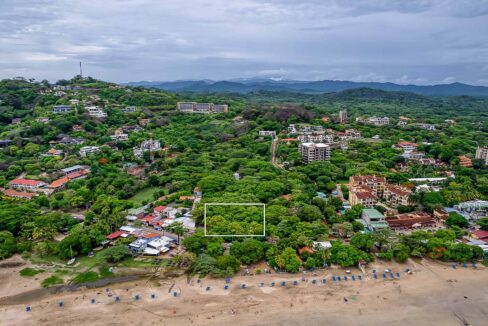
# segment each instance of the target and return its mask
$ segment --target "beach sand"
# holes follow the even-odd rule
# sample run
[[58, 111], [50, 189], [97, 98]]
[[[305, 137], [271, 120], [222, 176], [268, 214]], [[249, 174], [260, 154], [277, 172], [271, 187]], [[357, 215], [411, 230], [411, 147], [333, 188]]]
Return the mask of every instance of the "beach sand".
[[[0, 271], [0, 325], [7, 325], [385, 325], [486, 325], [488, 320], [488, 269], [482, 266], [452, 269], [451, 265], [426, 260], [410, 261], [406, 264], [386, 263], [375, 263], [368, 267], [362, 281], [354, 280], [332, 282], [332, 276], [346, 276], [345, 269], [335, 268], [316, 272], [316, 276], [310, 274], [273, 274], [233, 277], [228, 290], [224, 290], [224, 280], [205, 278], [198, 283], [196, 278], [181, 277], [171, 280], [141, 281], [112, 285], [108, 291], [104, 288], [94, 289], [82, 289], [54, 294], [44, 290], [37, 291], [30, 284], [25, 287], [19, 283], [20, 291], [13, 291], [15, 284], [4, 287], [8, 283], [18, 281], [18, 276], [11, 272]], [[385, 267], [401, 273], [400, 279], [383, 279], [382, 274]], [[378, 270], [378, 280], [372, 278], [371, 269]], [[404, 272], [407, 267], [414, 271], [411, 276]], [[359, 270], [352, 268], [352, 275], [360, 275]], [[115, 302], [115, 296], [120, 296], [120, 302]], [[30, 312], [25, 311], [26, 306], [32, 307]], [[324, 277], [328, 283], [321, 284]], [[312, 284], [313, 279], [317, 279], [317, 284]], [[96, 300], [95, 304], [90, 303], [92, 298]], [[291, 284], [294, 280], [298, 281], [297, 285]], [[240, 288], [244, 282], [247, 288]], [[61, 300], [64, 307], [58, 307]], [[275, 287], [269, 286], [274, 281]], [[137, 294], [141, 299], [135, 300]]]

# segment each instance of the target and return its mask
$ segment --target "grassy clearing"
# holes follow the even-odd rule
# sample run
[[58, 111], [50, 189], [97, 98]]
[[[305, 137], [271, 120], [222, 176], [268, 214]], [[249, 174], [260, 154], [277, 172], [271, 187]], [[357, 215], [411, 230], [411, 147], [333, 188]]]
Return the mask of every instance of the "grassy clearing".
[[159, 187], [152, 187], [141, 190], [132, 197], [129, 200], [133, 202], [136, 206], [142, 206], [144, 201], [152, 201], [154, 200], [153, 196], [154, 192], [160, 189]]
[[108, 266], [103, 266], [99, 268], [99, 271], [101, 278], [105, 278], [112, 277], [115, 275], [110, 271]]
[[41, 282], [42, 287], [46, 288], [55, 285], [64, 284], [64, 280], [59, 277], [54, 275], [52, 275]]
[[32, 277], [40, 273], [44, 272], [44, 270], [39, 269], [35, 269], [27, 267], [23, 269], [19, 272], [21, 276], [28, 277]]
[[87, 272], [81, 273], [76, 276], [72, 281], [75, 284], [90, 282], [93, 282], [99, 279], [99, 274], [93, 271], [89, 271]]

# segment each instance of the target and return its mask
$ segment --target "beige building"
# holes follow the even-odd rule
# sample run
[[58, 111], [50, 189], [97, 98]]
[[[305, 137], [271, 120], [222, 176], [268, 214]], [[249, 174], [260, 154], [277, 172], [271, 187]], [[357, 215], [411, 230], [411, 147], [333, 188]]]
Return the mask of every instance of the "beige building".
[[313, 161], [326, 161], [330, 160], [330, 149], [329, 145], [322, 143], [302, 143], [299, 145], [299, 149], [302, 159], [302, 163], [306, 164]]
[[410, 205], [410, 197], [412, 193], [410, 189], [401, 186], [395, 185], [387, 185], [383, 197], [386, 203], [391, 206], [395, 207], [402, 206], [406, 206]]
[[483, 160], [485, 165], [488, 164], [488, 147], [478, 147], [476, 151], [476, 156], [474, 158]]

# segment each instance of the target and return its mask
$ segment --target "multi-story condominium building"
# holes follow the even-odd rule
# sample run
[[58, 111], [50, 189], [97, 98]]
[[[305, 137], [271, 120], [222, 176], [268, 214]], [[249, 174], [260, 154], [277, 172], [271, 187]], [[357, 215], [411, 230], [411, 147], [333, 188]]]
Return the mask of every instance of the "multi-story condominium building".
[[386, 183], [386, 178], [373, 175], [365, 175], [363, 176], [351, 176], [349, 184], [350, 189], [353, 189], [359, 186], [365, 186], [371, 190], [375, 196], [379, 197], [383, 197], [387, 182]]
[[350, 205], [354, 206], [359, 204], [365, 207], [370, 208], [374, 206], [378, 201], [378, 197], [368, 186], [364, 185], [358, 185], [360, 186], [350, 187], [349, 194], [349, 199]]
[[329, 145], [322, 143], [302, 143], [299, 145], [299, 149], [302, 159], [302, 163], [306, 164], [313, 161], [325, 161], [330, 160], [330, 149]]
[[434, 125], [425, 123], [419, 123], [415, 124], [412, 124], [412, 126], [413, 126], [430, 131], [435, 131], [436, 129], [436, 127]]
[[475, 158], [478, 159], [483, 160], [485, 165], [488, 164], [488, 147], [478, 147], [476, 151], [476, 153]]
[[16, 178], [8, 183], [9, 187], [9, 188], [13, 189], [29, 191], [35, 192], [46, 186], [45, 182], [30, 179], [20, 178]]
[[55, 113], [68, 113], [72, 111], [72, 107], [69, 105], [55, 105], [53, 108], [52, 112]]
[[177, 102], [177, 110], [181, 112], [188, 113], [224, 113], [228, 112], [228, 105], [226, 104], [203, 103], [192, 102]]
[[346, 123], [348, 120], [347, 110], [345, 109], [339, 111], [339, 122], [342, 124]]
[[366, 124], [369, 124], [377, 126], [389, 125], [390, 121], [388, 117], [378, 117], [374, 116], [366, 119], [358, 118], [357, 117], [356, 121]]
[[460, 166], [467, 167], [472, 167], [472, 160], [470, 158], [463, 155], [458, 157], [459, 158]]
[[99, 147], [95, 146], [85, 146], [81, 148], [80, 147], [79, 154], [80, 152], [80, 156], [85, 157], [90, 154], [97, 153], [101, 152], [100, 151]]
[[398, 125], [402, 127], [406, 126], [409, 123], [410, 119], [410, 118], [404, 116], [400, 116], [399, 119]]
[[395, 185], [387, 185], [383, 197], [386, 203], [394, 207], [402, 206], [406, 206], [410, 205], [410, 197], [412, 193], [410, 189], [401, 186]]
[[260, 132], [259, 130], [259, 136], [271, 136], [273, 138], [277, 137], [276, 136], [276, 132], [274, 131], [261, 130]]

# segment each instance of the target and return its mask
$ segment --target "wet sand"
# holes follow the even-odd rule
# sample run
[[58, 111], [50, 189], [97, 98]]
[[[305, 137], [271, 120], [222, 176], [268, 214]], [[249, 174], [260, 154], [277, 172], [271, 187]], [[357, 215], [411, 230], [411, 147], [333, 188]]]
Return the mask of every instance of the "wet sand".
[[[189, 283], [186, 276], [157, 282], [139, 281], [112, 285], [107, 293], [105, 288], [87, 289], [51, 294], [38, 298], [22, 297], [23, 303], [19, 304], [19, 297], [10, 290], [6, 294], [0, 287], [0, 320], [2, 325], [206, 325], [396, 325], [485, 325], [488, 318], [488, 269], [480, 265], [477, 269], [459, 267], [455, 270], [446, 264], [423, 260], [419, 262], [410, 261], [406, 264], [376, 263], [369, 267], [362, 280], [332, 281], [332, 276], [346, 276], [344, 270], [336, 268], [317, 272], [317, 276], [299, 274], [270, 274], [255, 276], [241, 276], [233, 278], [228, 290], [224, 289], [225, 280], [204, 278], [199, 284], [194, 277]], [[386, 267], [402, 273], [400, 279], [382, 278], [382, 272]], [[378, 279], [371, 278], [371, 269], [378, 269]], [[411, 276], [404, 272], [407, 267], [415, 273]], [[356, 276], [361, 273], [354, 268], [351, 273]], [[31, 307], [32, 312], [25, 312], [26, 304]], [[281, 286], [280, 281], [286, 281], [286, 286]], [[316, 279], [318, 284], [312, 284], [312, 279]], [[115, 301], [116, 296], [120, 296], [120, 302]], [[324, 277], [328, 283], [321, 284]], [[58, 307], [61, 300], [65, 306]], [[92, 298], [96, 300], [95, 304], [90, 303]], [[240, 287], [244, 282], [247, 288]], [[275, 287], [269, 286], [274, 281]], [[306, 281], [300, 280], [304, 275]], [[299, 284], [293, 285], [295, 279]], [[137, 294], [141, 299], [135, 300]], [[265, 285], [260, 287], [262, 281]]]

